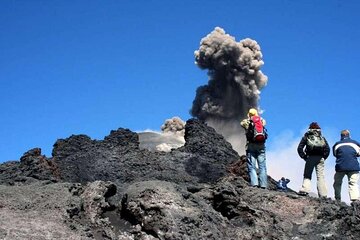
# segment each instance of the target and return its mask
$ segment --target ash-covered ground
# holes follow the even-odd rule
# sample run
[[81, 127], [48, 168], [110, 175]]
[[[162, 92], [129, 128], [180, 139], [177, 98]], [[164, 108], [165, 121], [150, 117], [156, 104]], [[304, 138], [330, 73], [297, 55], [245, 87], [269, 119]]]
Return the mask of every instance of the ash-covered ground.
[[184, 146], [164, 152], [140, 148], [139, 135], [127, 129], [114, 130], [102, 140], [94, 140], [85, 135], [75, 135], [57, 141], [54, 145], [51, 159], [42, 155], [39, 148], [31, 149], [19, 160], [0, 164], [0, 239], [31, 239], [35, 240], [54, 239], [205, 239], [358, 239], [360, 235], [360, 208], [331, 200], [297, 196], [294, 192], [277, 192], [275, 186], [275, 182], [269, 175], [270, 189], [261, 189], [249, 187], [245, 165], [229, 143], [211, 127], [196, 119], [190, 119], [185, 123]]

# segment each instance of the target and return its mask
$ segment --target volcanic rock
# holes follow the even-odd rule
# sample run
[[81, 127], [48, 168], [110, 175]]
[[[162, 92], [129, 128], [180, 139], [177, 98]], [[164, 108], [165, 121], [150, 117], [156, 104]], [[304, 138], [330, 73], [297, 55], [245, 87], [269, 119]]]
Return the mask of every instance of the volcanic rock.
[[212, 128], [197, 119], [189, 119], [185, 126], [185, 145], [169, 152], [158, 152], [140, 148], [139, 135], [123, 127], [113, 131], [102, 140], [94, 140], [85, 135], [75, 135], [56, 141], [50, 159], [42, 155], [39, 148], [31, 149], [18, 160], [0, 164], [0, 239], [32, 239], [36, 240], [53, 239], [133, 239], [356, 239], [360, 237], [360, 207], [358, 203], [351, 205], [327, 199], [299, 196], [292, 191], [284, 192], [276, 191], [275, 181], [269, 176], [269, 188], [265, 189], [250, 187], [244, 158], [241, 159], [228, 142]]

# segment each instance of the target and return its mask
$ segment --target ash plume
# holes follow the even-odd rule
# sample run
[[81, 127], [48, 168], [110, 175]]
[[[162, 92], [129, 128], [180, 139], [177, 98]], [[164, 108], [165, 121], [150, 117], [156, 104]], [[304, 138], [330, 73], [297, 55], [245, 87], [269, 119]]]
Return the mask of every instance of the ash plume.
[[208, 69], [209, 80], [207, 85], [201, 86], [197, 89], [196, 94], [191, 111], [192, 115], [206, 122], [213, 127], [227, 139], [240, 154], [244, 152], [245, 139], [243, 131], [239, 124], [240, 120], [246, 117], [247, 112], [249, 108], [258, 108], [258, 102], [260, 98], [260, 91], [267, 83], [267, 76], [262, 73], [260, 69], [264, 63], [262, 59], [262, 55], [260, 47], [256, 41], [249, 38], [236, 42], [235, 38], [226, 33], [222, 28], [216, 27], [213, 31], [201, 40], [199, 49], [195, 53], [195, 63], [202, 69]]
[[[162, 136], [164, 136], [164, 138], [168, 139], [167, 142], [162, 143], [156, 146], [156, 150], [159, 151], [169, 152], [172, 149], [180, 147], [184, 145], [185, 143], [184, 135], [185, 133], [185, 121], [178, 117], [174, 117], [170, 119], [167, 119], [161, 127], [162, 132]], [[170, 142], [172, 141], [173, 143]]]
[[181, 119], [178, 117], [174, 117], [170, 119], [167, 119], [161, 127], [162, 132], [165, 133], [170, 133], [168, 132], [174, 133], [178, 133], [182, 135], [184, 135], [185, 127], [185, 122]]
[[185, 144], [184, 133], [185, 135], [185, 121], [178, 117], [172, 117], [171, 119], [167, 119], [161, 127], [161, 132], [155, 131], [147, 131], [138, 133], [140, 146], [141, 149], [146, 149], [150, 151], [156, 151], [169, 152], [173, 149], [179, 148]]

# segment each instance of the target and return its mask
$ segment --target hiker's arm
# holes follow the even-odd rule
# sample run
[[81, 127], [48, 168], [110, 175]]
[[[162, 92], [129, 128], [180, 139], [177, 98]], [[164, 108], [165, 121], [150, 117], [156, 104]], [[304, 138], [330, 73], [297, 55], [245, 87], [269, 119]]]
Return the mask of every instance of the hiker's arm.
[[326, 144], [324, 148], [323, 156], [325, 160], [326, 159], [327, 159], [330, 153], [330, 148], [328, 143], [326, 139], [324, 139]]
[[303, 137], [300, 142], [298, 146], [297, 151], [299, 155], [301, 158], [306, 159], [306, 155], [304, 151], [304, 148], [306, 144], [306, 139], [307, 138]]
[[357, 156], [360, 157], [360, 143], [358, 142], [356, 142], [356, 143], [358, 147], [357, 152]]
[[336, 155], [335, 146], [338, 144], [335, 144], [332, 148], [334, 158], [335, 157], [338, 157]]
[[244, 129], [248, 129], [249, 127], [250, 122], [249, 119], [245, 119], [241, 121], [240, 124]]
[[265, 119], [261, 118], [261, 120], [264, 127], [266, 124], [266, 123]]

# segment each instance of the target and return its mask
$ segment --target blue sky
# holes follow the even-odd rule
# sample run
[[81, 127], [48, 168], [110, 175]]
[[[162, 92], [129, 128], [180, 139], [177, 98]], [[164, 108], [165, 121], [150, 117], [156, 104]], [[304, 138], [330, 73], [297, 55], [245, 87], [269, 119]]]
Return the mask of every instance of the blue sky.
[[86, 134], [95, 139], [103, 139], [111, 130], [123, 127], [135, 131], [147, 129], [159, 130], [164, 120], [177, 115], [187, 121], [197, 86], [207, 84], [207, 73], [194, 65], [194, 51], [198, 49], [200, 40], [219, 26], [238, 41], [248, 37], [257, 41], [262, 50], [264, 63], [262, 71], [270, 79], [261, 94], [260, 106], [264, 110], [263, 117], [267, 120], [270, 137], [268, 143], [269, 152], [279, 148], [279, 139], [289, 142], [296, 142], [311, 121], [318, 121], [332, 145], [337, 139], [339, 131], [345, 128], [350, 129], [353, 138], [360, 140], [359, 119], [359, 79], [358, 74], [360, 31], [360, 1], [317, 1], [168, 1], [74, 1], [6, 0], [0, 2], [0, 107], [2, 111], [0, 122], [0, 162], [19, 159], [24, 152], [34, 147], [40, 147], [47, 156], [51, 156], [52, 146], [58, 138], [65, 138], [73, 134]]

